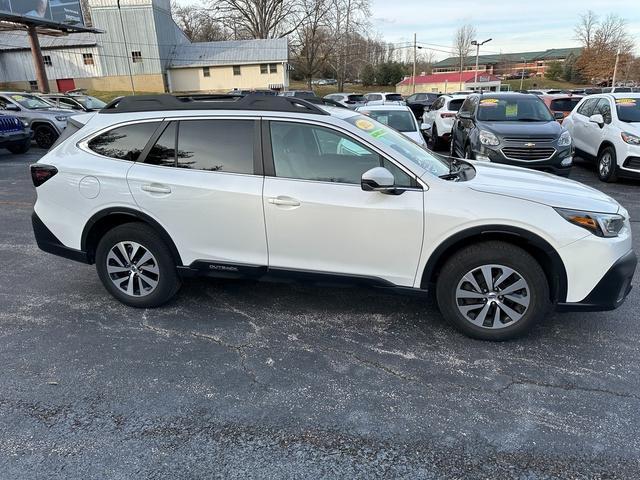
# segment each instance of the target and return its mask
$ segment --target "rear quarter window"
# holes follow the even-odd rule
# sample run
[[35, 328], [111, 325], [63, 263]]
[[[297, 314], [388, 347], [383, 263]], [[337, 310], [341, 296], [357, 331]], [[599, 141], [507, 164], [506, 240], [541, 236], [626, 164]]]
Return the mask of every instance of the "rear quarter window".
[[566, 98], [564, 99], [556, 99], [551, 101], [550, 107], [552, 111], [569, 112], [573, 110], [580, 100], [579, 98]]
[[131, 124], [115, 128], [99, 135], [95, 137], [88, 142], [88, 148], [92, 151], [103, 156], [122, 160], [137, 161], [140, 155], [161, 122], [145, 122], [143, 123]]

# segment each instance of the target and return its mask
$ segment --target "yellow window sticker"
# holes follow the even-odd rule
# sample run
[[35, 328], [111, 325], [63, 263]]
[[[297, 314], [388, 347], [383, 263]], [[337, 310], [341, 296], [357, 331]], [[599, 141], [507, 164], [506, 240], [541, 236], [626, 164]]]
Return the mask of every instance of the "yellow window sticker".
[[621, 106], [632, 106], [632, 107], [636, 105], [636, 99], [632, 98], [619, 98], [617, 99], [616, 100], [616, 105]]
[[370, 121], [366, 119], [357, 119], [355, 123], [356, 127], [362, 130], [369, 131], [374, 129], [375, 125]]
[[18, 101], [25, 100], [25, 97], [21, 95], [13, 95], [10, 97], [14, 100]]
[[513, 103], [515, 104], [507, 104], [506, 107], [505, 111], [505, 115], [509, 117], [513, 117], [517, 116], [518, 112], [517, 111], [517, 104]]
[[485, 107], [493, 107], [498, 105], [499, 101], [498, 99], [488, 98], [490, 99], [482, 99], [480, 102], [480, 106]]

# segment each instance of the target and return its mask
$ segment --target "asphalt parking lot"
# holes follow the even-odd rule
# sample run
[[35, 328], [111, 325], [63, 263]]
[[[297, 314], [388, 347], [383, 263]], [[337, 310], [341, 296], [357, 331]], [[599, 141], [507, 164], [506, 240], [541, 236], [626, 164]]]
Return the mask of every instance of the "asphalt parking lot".
[[[524, 339], [501, 344], [467, 339], [445, 323], [434, 306], [419, 297], [384, 294], [377, 290], [322, 288], [311, 286], [202, 279], [187, 281], [178, 297], [163, 309], [137, 310], [122, 306], [105, 292], [93, 268], [40, 252], [33, 239], [29, 217], [36, 196], [26, 167], [44, 152], [35, 149], [20, 157], [0, 152], [0, 479], [366, 478], [639, 478], [640, 462], [640, 288], [636, 288], [621, 309], [606, 313], [553, 314]], [[601, 189], [620, 201], [632, 214], [636, 250], [640, 252], [640, 182], [599, 183], [591, 166], [579, 164], [571, 177]]]

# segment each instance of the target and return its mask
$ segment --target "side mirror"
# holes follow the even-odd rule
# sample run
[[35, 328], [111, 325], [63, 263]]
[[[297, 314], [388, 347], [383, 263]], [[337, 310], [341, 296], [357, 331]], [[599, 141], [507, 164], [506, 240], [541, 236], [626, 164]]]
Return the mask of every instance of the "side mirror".
[[600, 114], [593, 114], [595, 115], [591, 115], [589, 119], [590, 122], [598, 124], [601, 128], [604, 124], [604, 119], [602, 115]]
[[460, 111], [457, 113], [457, 117], [462, 119], [466, 119], [470, 120], [472, 117], [470, 112], [464, 111]]
[[421, 127], [420, 127], [422, 131], [425, 131], [430, 130], [430, 126], [431, 127], [428, 123], [421, 123]]
[[555, 113], [554, 111], [554, 116], [555, 120], [562, 120], [564, 119], [564, 115], [563, 112], [560, 112], [556, 111]]
[[361, 179], [361, 188], [365, 191], [377, 191], [385, 193], [391, 193], [395, 190], [394, 187], [395, 180], [393, 175], [390, 171], [383, 167], [375, 167], [363, 173]]
[[20, 108], [16, 105], [9, 103], [7, 103], [4, 109], [7, 111], [20, 111]]

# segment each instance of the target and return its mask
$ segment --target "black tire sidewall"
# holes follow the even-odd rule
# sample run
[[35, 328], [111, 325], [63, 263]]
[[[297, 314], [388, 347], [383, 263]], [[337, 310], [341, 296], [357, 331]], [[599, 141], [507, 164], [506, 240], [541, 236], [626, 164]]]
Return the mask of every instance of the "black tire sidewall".
[[[444, 317], [463, 333], [471, 337], [484, 340], [503, 341], [524, 335], [532, 326], [543, 318], [550, 309], [550, 299], [548, 281], [544, 272], [536, 260], [524, 250], [514, 245], [504, 242], [487, 242], [468, 247], [454, 254], [451, 258], [443, 267], [436, 286], [436, 296], [440, 310]], [[529, 285], [531, 296], [529, 308], [524, 317], [511, 326], [495, 330], [476, 326], [465, 319], [458, 309], [455, 294], [460, 279], [467, 273], [475, 268], [487, 264], [499, 264], [512, 268], [520, 274]]]
[[[57, 134], [53, 128], [47, 125], [41, 125], [36, 127], [34, 131], [34, 138], [38, 146], [38, 147], [47, 149], [51, 147], [56, 140]], [[39, 139], [39, 133], [44, 131], [49, 132], [51, 138], [45, 142], [41, 139]]]
[[6, 148], [13, 154], [23, 154], [28, 152], [30, 148], [30, 142], [25, 142], [25, 143], [18, 145], [13, 145]]
[[[118, 226], [107, 232], [98, 243], [95, 258], [98, 275], [106, 289], [117, 299], [127, 305], [139, 308], [150, 308], [160, 306], [172, 298], [180, 287], [180, 280], [177, 274], [175, 262], [167, 245], [153, 229], [141, 223], [129, 223]], [[133, 241], [142, 245], [153, 254], [157, 261], [160, 273], [159, 282], [155, 290], [151, 293], [143, 297], [132, 297], [119, 290], [112, 282], [106, 269], [106, 257], [113, 246], [122, 241]]]

